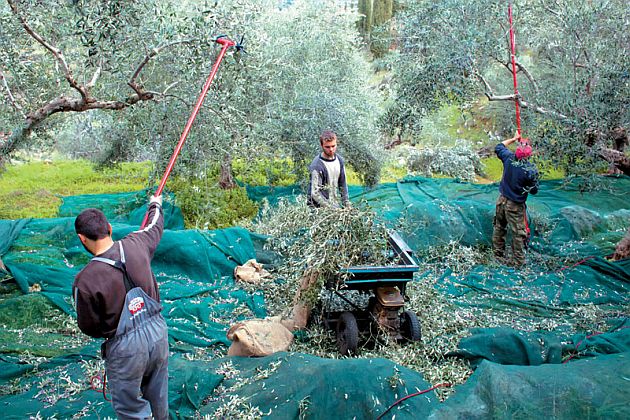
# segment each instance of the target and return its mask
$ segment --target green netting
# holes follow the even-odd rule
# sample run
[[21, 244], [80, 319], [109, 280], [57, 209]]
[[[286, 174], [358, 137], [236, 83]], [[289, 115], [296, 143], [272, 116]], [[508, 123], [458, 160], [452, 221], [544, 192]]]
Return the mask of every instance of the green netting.
[[459, 343], [459, 349], [447, 355], [468, 358], [471, 362], [471, 366], [475, 367], [485, 360], [506, 365], [539, 365], [547, 363], [567, 363], [576, 355], [592, 357], [603, 355], [630, 352], [630, 319], [623, 318], [619, 320], [611, 320], [607, 332], [585, 335], [561, 336], [559, 331], [554, 333], [541, 331], [529, 332], [519, 331], [509, 328], [481, 328], [471, 330], [471, 336], [464, 339]]
[[[393, 225], [402, 220], [408, 222], [405, 238], [413, 249], [420, 249], [429, 245], [457, 240], [463, 245], [491, 244], [492, 224], [498, 192], [498, 184], [479, 185], [447, 179], [410, 178], [394, 183], [382, 184], [371, 190], [351, 185], [349, 192], [353, 202], [366, 201]], [[533, 248], [546, 253], [566, 253], [565, 244], [570, 241], [581, 242], [572, 245], [576, 254], [608, 256], [627, 230], [630, 218], [627, 195], [630, 191], [630, 177], [600, 177], [601, 186], [595, 191], [584, 192], [579, 185], [579, 180], [568, 184], [562, 181], [542, 181], [539, 193], [528, 200], [528, 215], [534, 238]], [[300, 191], [294, 187], [247, 187], [248, 195], [255, 200], [268, 199], [272, 204], [282, 197], [292, 196]], [[544, 228], [552, 231], [543, 238], [536, 236], [536, 230]]]
[[[309, 418], [313, 419], [342, 418], [372, 419], [383, 413], [392, 402], [404, 396], [430, 387], [420, 374], [384, 359], [354, 359], [346, 360], [324, 359], [308, 355], [279, 353], [259, 359], [236, 358], [213, 361], [214, 365], [230, 371], [222, 385], [232, 389], [236, 404], [249, 404], [271, 418], [286, 419]], [[440, 403], [434, 394], [426, 394], [421, 398], [417, 399], [410, 404], [398, 406], [392, 414], [401, 419], [425, 418]], [[224, 402], [216, 399], [200, 410], [201, 414], [213, 415]], [[228, 413], [222, 418], [236, 418]]]
[[490, 305], [494, 307], [515, 306], [525, 307], [543, 316], [550, 316], [570, 308], [573, 304], [588, 304], [621, 306], [628, 303], [628, 292], [630, 292], [630, 259], [614, 262], [597, 257], [588, 259], [569, 270], [553, 271], [515, 271], [511, 269], [482, 266], [475, 267], [466, 275], [457, 275], [446, 270], [438, 288], [462, 305]]
[[582, 360], [563, 365], [548, 364], [537, 366], [516, 366], [502, 365], [484, 361], [466, 383], [457, 389], [457, 393], [432, 414], [432, 418], [441, 419], [527, 419], [538, 418], [571, 419], [585, 418], [598, 419], [627, 419], [630, 415], [630, 388], [627, 383], [630, 372], [630, 352], [598, 357], [594, 359]]
[[[149, 190], [141, 190], [143, 191], [115, 194], [94, 194], [64, 197], [59, 209], [59, 217], [75, 217], [84, 209], [90, 207], [97, 207], [105, 213], [112, 224], [115, 223], [128, 224], [132, 226], [138, 226], [142, 223], [146, 210], [147, 197], [149, 196]], [[184, 225], [183, 216], [179, 208], [170, 204], [173, 198], [170, 193], [165, 193], [164, 205], [163, 209], [165, 213], [165, 229], [183, 229]]]
[[[432, 392], [406, 400], [391, 410], [384, 418], [442, 418], [535, 417], [553, 412], [557, 418], [573, 418], [587, 414], [592, 418], [627, 418], [630, 336], [627, 319], [630, 260], [611, 262], [605, 259], [630, 225], [630, 209], [626, 197], [630, 189], [630, 177], [601, 179], [608, 189], [582, 194], [577, 187], [560, 188], [561, 182], [542, 182], [540, 193], [527, 202], [533, 231], [531, 254], [563, 255], [577, 264], [551, 268], [537, 261], [519, 273], [505, 267], [477, 265], [465, 274], [455, 274], [446, 267], [436, 289], [457, 304], [490, 308], [497, 311], [526, 311], [534, 319], [553, 319], [559, 325], [553, 331], [524, 332], [511, 328], [473, 330], [452, 354], [469, 359], [479, 369], [442, 404]], [[271, 418], [375, 418], [397, 399], [430, 386], [420, 374], [383, 359], [330, 360], [296, 353], [283, 353], [260, 359], [226, 358], [226, 331], [236, 320], [267, 316], [263, 293], [242, 288], [233, 281], [233, 269], [253, 257], [264, 263], [277, 263], [277, 256], [263, 250], [264, 237], [238, 227], [216, 231], [184, 230], [181, 212], [166, 202], [166, 228], [153, 263], [164, 304], [172, 352], [169, 395], [172, 417], [190, 418], [206, 414], [231, 419], [248, 412]], [[147, 191], [124, 194], [66, 197], [57, 219], [0, 220], [0, 255], [13, 280], [3, 280], [0, 301], [0, 322], [4, 325], [0, 347], [0, 396], [5, 418], [45, 417], [68, 418], [82, 413], [90, 418], [114, 416], [109, 403], [89, 387], [89, 378], [99, 371], [98, 342], [77, 334], [70, 294], [74, 274], [90, 260], [73, 231], [74, 216], [85, 207], [102, 207], [112, 222], [115, 240], [138, 228], [144, 215]], [[463, 245], [489, 245], [497, 186], [415, 178], [369, 190], [350, 188], [353, 202], [365, 201], [394, 226], [403, 226], [402, 234], [415, 251], [454, 240]], [[561, 326], [576, 304], [616, 310], [620, 319], [600, 330], [576, 335]], [[272, 202], [300, 191], [296, 186], [276, 189], [248, 188], [251, 197]], [[15, 280], [21, 293], [4, 290]], [[55, 305], [68, 315], [55, 315]]]

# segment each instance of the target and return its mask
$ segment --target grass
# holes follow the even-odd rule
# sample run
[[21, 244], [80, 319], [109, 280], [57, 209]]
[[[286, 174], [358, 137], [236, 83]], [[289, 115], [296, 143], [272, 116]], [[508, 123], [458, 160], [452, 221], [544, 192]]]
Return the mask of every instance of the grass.
[[[39, 218], [56, 217], [63, 196], [87, 194], [108, 194], [140, 190], [147, 187], [152, 166], [151, 162], [131, 163], [122, 163], [110, 168], [98, 170], [88, 161], [55, 160], [51, 161], [37, 161], [8, 167], [0, 177], [0, 219]], [[243, 191], [226, 194], [219, 191], [213, 180], [195, 182], [174, 179], [166, 186], [187, 204], [182, 206], [185, 213], [187, 227], [223, 228], [231, 223], [255, 213], [255, 205], [248, 200]], [[235, 178], [249, 185], [290, 185], [296, 182], [292, 170], [292, 162], [285, 160], [269, 165], [267, 161], [250, 163], [238, 159], [234, 163]], [[502, 163], [494, 157], [483, 159], [486, 176], [478, 178], [478, 183], [498, 182], [502, 174]], [[390, 162], [382, 168], [381, 183], [388, 183], [403, 179], [408, 173], [407, 168], [397, 162]], [[207, 211], [195, 211], [195, 201], [198, 194], [188, 194], [191, 187], [196, 191], [204, 190], [204, 184], [210, 185], [204, 206], [211, 208], [212, 218]], [[549, 167], [541, 170], [544, 179], [558, 179], [564, 176], [563, 172]], [[347, 180], [349, 185], [362, 185], [359, 177], [351, 167], [347, 167]], [[448, 113], [445, 109], [439, 119], [446, 124], [454, 118], [454, 110], [450, 108]], [[221, 217], [222, 209], [240, 210]]]
[[8, 167], [0, 178], [0, 219], [35, 218], [56, 217], [62, 196], [88, 194], [115, 193], [139, 190], [147, 186], [151, 166], [150, 162], [138, 163], [122, 163], [113, 167], [97, 171], [91, 163], [79, 160], [75, 161], [32, 162]]

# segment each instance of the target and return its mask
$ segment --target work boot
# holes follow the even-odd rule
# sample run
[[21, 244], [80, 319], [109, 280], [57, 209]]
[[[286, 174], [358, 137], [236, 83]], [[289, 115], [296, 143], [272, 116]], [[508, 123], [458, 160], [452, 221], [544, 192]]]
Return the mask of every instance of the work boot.
[[504, 255], [495, 253], [494, 258], [498, 265], [508, 265], [508, 261], [506, 257]]

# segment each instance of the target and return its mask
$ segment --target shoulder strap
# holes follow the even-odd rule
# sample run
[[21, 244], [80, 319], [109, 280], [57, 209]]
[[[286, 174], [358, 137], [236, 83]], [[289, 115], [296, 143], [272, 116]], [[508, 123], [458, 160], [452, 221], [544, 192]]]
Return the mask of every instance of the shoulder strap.
[[126, 268], [124, 250], [120, 241], [119, 242], [119, 247], [121, 258], [122, 259], [118, 261], [101, 257], [93, 257], [91, 260], [105, 263], [114, 267], [122, 271], [123, 275], [123, 279], [126, 291], [128, 292], [133, 288], [137, 287], [128, 275]]

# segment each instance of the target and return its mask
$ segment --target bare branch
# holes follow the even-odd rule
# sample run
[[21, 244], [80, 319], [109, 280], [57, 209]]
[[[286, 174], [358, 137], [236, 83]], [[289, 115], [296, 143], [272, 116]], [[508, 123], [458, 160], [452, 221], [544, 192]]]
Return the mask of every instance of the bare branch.
[[15, 0], [7, 0], [12, 12], [20, 21], [26, 32], [45, 48], [51, 52], [63, 70], [65, 78], [71, 86], [80, 93], [84, 101], [88, 101], [88, 93], [85, 87], [80, 85], [74, 78], [61, 50], [48, 42], [31, 27], [23, 16], [19, 13], [16, 2]]
[[584, 57], [585, 58], [587, 63], [590, 63], [591, 61], [589, 56], [588, 51], [583, 45], [583, 42], [578, 32], [574, 31], [575, 36], [578, 42], [578, 44], [582, 50]]
[[173, 98], [179, 101], [184, 104], [187, 108], [192, 108], [193, 105], [181, 97], [176, 95], [170, 94], [166, 94], [157, 92], [153, 92], [150, 91], [147, 93], [151, 93], [155, 95], [156, 99], [157, 102], [161, 98]]
[[531, 82], [534, 87], [536, 93], [540, 92], [539, 91], [539, 87], [535, 79], [534, 78], [525, 66], [517, 60], [515, 60], [515, 62], [518, 68], [517, 72], [522, 71], [525, 75], [527, 79]]
[[22, 108], [16, 100], [12, 93], [2, 70], [0, 68], [0, 80], [2, 80], [5, 90], [10, 101], [12, 106], [24, 116], [24, 113], [22, 112]]
[[163, 50], [172, 46], [185, 43], [189, 43], [195, 40], [191, 39], [186, 39], [184, 40], [174, 41], [170, 43], [160, 46], [153, 48], [143, 59], [138, 65], [134, 73], [128, 83], [129, 86], [140, 95], [142, 94], [142, 87], [137, 84], [137, 79], [144, 67], [149, 61]]
[[519, 104], [522, 108], [531, 109], [536, 112], [540, 114], [547, 115], [552, 115], [559, 118], [563, 120], [569, 120], [569, 117], [562, 114], [558, 112], [552, 110], [548, 110], [542, 107], [531, 104], [525, 101], [518, 95], [513, 94], [507, 95], [495, 95], [492, 88], [486, 79], [482, 75], [475, 71], [475, 76], [483, 83], [484, 87], [484, 94], [489, 101], [513, 101], [518, 100]]
[[484, 86], [484, 93], [490, 101], [490, 97], [494, 96], [493, 90], [489, 83], [487, 81], [479, 72], [475, 71], [474, 74], [483, 84]]
[[561, 16], [560, 12], [557, 11], [551, 8], [550, 7], [543, 4], [544, 9], [546, 10], [553, 15], [557, 17], [559, 17]]
[[[517, 74], [522, 71], [527, 79], [532, 83], [537, 94], [539, 92], [539, 88], [538, 84], [533, 76], [529, 71], [522, 63], [515, 59], [515, 63], [517, 67]], [[508, 71], [512, 72], [511, 62], [506, 62], [495, 57], [493, 57], [495, 60], [505, 67]]]
[[180, 82], [176, 81], [170, 84], [170, 85], [166, 87], [162, 93], [162, 95], [166, 95], [168, 91], [179, 83]]
[[518, 100], [521, 107], [527, 109], [531, 109], [536, 112], [540, 114], [547, 115], [551, 115], [556, 117], [560, 119], [567, 121], [571, 119], [567, 116], [556, 111], [547, 109], [536, 105], [531, 104], [525, 101], [519, 97]]
[[168, 94], [168, 91], [179, 83], [178, 81], [175, 81], [165, 88], [162, 92], [149, 91], [143, 92], [149, 94], [154, 95], [156, 101], [160, 99], [161, 98], [173, 98], [178, 100], [183, 103], [186, 107], [192, 107], [192, 104], [188, 102], [184, 99], [179, 96], [172, 94]]
[[86, 86], [87, 89], [90, 89], [94, 87], [96, 83], [96, 82], [100, 76], [101, 72], [101, 66], [97, 67], [97, 68], [90, 81]]

